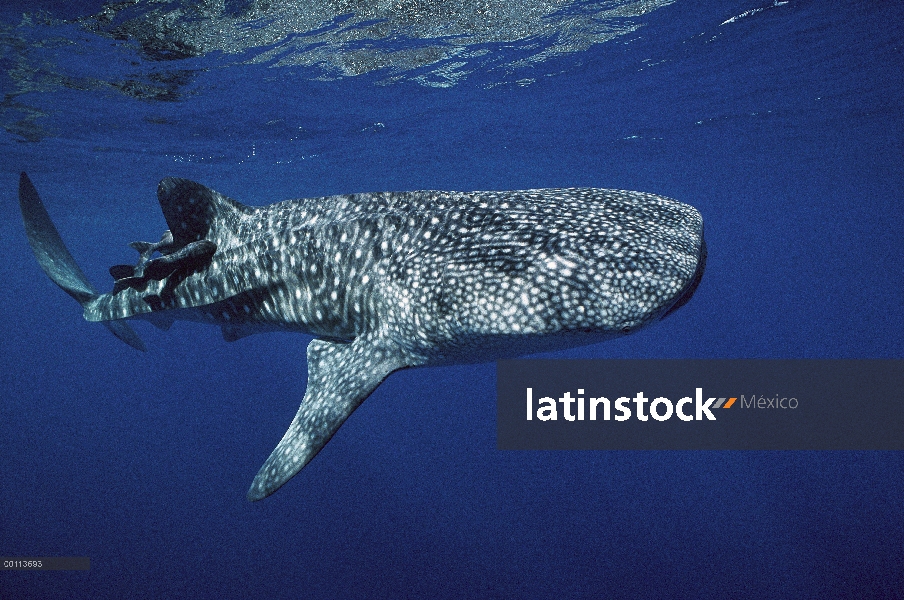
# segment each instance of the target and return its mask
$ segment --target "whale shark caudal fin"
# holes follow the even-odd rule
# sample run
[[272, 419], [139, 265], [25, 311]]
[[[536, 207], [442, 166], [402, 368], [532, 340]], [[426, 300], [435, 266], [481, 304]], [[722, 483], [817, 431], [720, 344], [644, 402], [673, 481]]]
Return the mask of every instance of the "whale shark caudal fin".
[[248, 500], [257, 501], [271, 495], [296, 474], [318, 453], [351, 414], [391, 372], [411, 365], [398, 349], [380, 339], [362, 336], [349, 343], [316, 339], [310, 342], [307, 351], [308, 377], [306, 392], [300, 408], [286, 433], [257, 474], [247, 494]]
[[[99, 296], [68, 251], [27, 174], [23, 172], [20, 177], [19, 192], [19, 200], [27, 237], [38, 263], [51, 280], [83, 306]], [[130, 346], [142, 351], [146, 351], [145, 345], [132, 328], [125, 321], [116, 320], [102, 322], [115, 336]]]

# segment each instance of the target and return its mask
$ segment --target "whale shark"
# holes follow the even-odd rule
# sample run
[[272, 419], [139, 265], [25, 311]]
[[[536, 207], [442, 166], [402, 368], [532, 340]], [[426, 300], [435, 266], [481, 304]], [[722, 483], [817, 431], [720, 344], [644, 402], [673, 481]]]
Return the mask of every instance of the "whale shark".
[[190, 180], [171, 177], [161, 180], [156, 193], [168, 228], [157, 242], [131, 242], [140, 255], [135, 265], [112, 265], [113, 291], [101, 294], [91, 285], [67, 249], [28, 175], [20, 174], [19, 199], [28, 241], [41, 268], [57, 285], [81, 304], [86, 321], [101, 323], [126, 344], [143, 351], [146, 347], [127, 321], [139, 319], [166, 330], [177, 320], [194, 320], [218, 326], [226, 342], [264, 331], [295, 331], [315, 336], [307, 348], [308, 384], [299, 409], [286, 432], [254, 478], [246, 497], [253, 502], [271, 495], [308, 464], [358, 406], [394, 371], [405, 368], [483, 362], [594, 343], [633, 332], [673, 313], [690, 299], [702, 279], [707, 255], [701, 214], [692, 206], [655, 194], [594, 188], [538, 189], [515, 191], [427, 191], [364, 193], [288, 200], [267, 206], [248, 206]]

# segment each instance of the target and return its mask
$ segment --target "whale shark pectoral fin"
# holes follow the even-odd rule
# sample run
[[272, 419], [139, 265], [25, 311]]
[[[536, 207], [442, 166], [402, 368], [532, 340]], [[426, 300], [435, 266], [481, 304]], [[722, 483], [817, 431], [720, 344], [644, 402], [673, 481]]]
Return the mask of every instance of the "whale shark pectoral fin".
[[257, 474], [247, 494], [248, 500], [257, 501], [271, 495], [304, 467], [322, 448], [351, 414], [391, 372], [412, 365], [399, 350], [377, 340], [361, 337], [350, 343], [345, 343], [315, 339], [309, 344], [307, 352], [308, 370], [307, 389], [299, 410], [284, 436]]

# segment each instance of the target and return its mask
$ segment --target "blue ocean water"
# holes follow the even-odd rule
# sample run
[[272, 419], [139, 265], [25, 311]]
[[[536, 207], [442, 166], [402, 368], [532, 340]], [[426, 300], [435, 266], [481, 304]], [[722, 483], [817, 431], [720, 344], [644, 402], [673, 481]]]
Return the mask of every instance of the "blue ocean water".
[[606, 358], [776, 357], [904, 358], [904, 173], [904, 7], [898, 3], [778, 1], [685, 2], [410, 2], [391, 8], [340, 3], [239, 2], [137, 2], [9, 2], [0, 9], [0, 187], [7, 201], [0, 203], [0, 324], [0, 556], [90, 556], [90, 572], [0, 572], [1, 598], [122, 598], [675, 597], [904, 598], [904, 455], [898, 452], [501, 452], [495, 448], [495, 374], [493, 364], [396, 372], [358, 409], [315, 460], [273, 497], [253, 504], [244, 499], [249, 483], [295, 414], [305, 386], [305, 335], [266, 334], [226, 343], [217, 329], [179, 322], [168, 333], [137, 324], [150, 352], [141, 355], [82, 318], [78, 307], [45, 277], [30, 254], [15, 199], [19, 171], [28, 171], [74, 256], [97, 287], [108, 289], [108, 265], [135, 260], [129, 241], [156, 238], [165, 227], [155, 196], [156, 182], [168, 175], [191, 178], [248, 204], [359, 191], [438, 189], [461, 190], [588, 186], [650, 191], [693, 204], [704, 216], [710, 258], [695, 298], [673, 316], [632, 336], [551, 356]]

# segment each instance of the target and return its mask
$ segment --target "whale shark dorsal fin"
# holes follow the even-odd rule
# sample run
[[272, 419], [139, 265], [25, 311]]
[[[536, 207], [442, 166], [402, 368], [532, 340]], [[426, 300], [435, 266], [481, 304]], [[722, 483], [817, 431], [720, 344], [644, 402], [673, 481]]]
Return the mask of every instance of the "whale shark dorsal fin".
[[190, 243], [205, 239], [212, 241], [222, 246], [227, 246], [226, 239], [235, 229], [243, 215], [250, 213], [253, 209], [227, 197], [198, 183], [185, 179], [170, 177], [161, 180], [158, 186], [158, 200], [167, 223], [172, 234], [175, 248], [182, 247]]
[[308, 380], [304, 399], [288, 430], [259, 471], [246, 495], [250, 501], [257, 501], [271, 495], [306, 465], [321, 449], [351, 414], [391, 372], [407, 366], [415, 366], [392, 344], [387, 344], [381, 339], [374, 340], [364, 336], [350, 343], [314, 339], [307, 348]]

